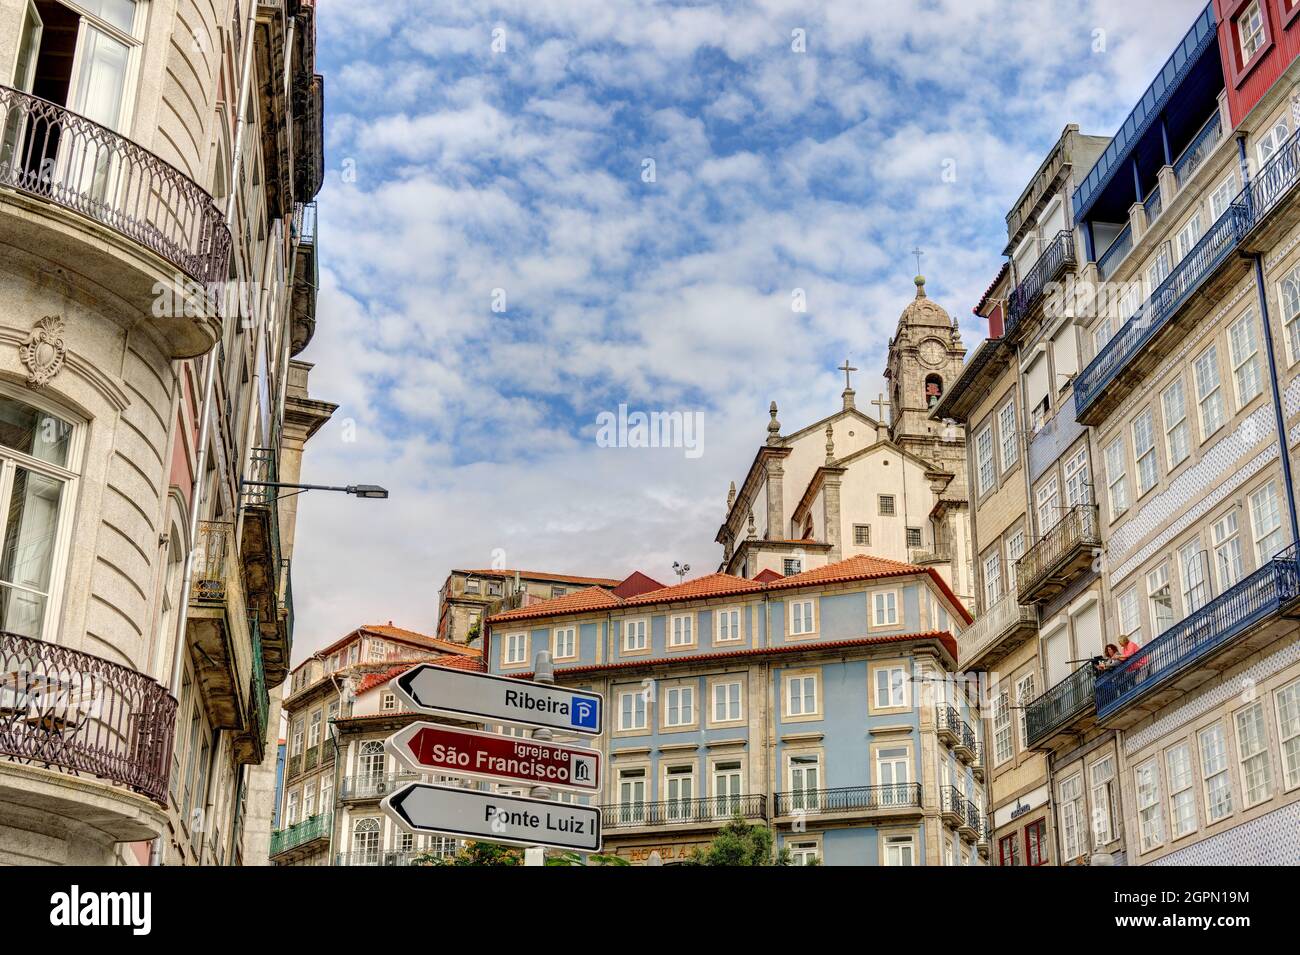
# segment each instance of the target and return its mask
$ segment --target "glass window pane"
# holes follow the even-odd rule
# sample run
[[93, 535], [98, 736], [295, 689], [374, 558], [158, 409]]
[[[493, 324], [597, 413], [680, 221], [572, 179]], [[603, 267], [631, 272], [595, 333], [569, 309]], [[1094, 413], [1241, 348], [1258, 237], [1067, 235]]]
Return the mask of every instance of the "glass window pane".
[[0, 445], [10, 448], [57, 466], [66, 466], [72, 427], [69, 423], [7, 396], [0, 395]]

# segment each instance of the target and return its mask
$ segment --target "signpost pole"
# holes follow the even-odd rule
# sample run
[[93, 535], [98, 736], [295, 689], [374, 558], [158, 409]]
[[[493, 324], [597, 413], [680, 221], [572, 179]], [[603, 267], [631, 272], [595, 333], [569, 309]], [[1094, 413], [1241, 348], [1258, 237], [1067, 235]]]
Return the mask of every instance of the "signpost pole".
[[[547, 650], [539, 650], [534, 657], [534, 683], [553, 685], [555, 681], [551, 653]], [[525, 849], [525, 866], [545, 866], [545, 849], [541, 846], [530, 846]], [[551, 800], [551, 789], [543, 784], [531, 788], [530, 796], [537, 799]], [[539, 728], [532, 731], [532, 739], [543, 742], [548, 742], [553, 739], [553, 731], [548, 728]]]

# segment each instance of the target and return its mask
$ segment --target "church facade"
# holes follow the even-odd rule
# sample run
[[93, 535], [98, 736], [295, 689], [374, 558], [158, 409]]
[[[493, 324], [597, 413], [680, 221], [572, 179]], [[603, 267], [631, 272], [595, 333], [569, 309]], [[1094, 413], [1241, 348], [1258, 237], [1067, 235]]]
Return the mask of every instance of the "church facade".
[[883, 557], [935, 569], [959, 597], [968, 602], [974, 593], [964, 428], [931, 420], [930, 413], [947, 385], [960, 374], [966, 352], [956, 323], [943, 308], [926, 295], [924, 277], [917, 276], [915, 299], [904, 309], [890, 343], [885, 372], [890, 388], [889, 400], [875, 402], [877, 417], [859, 411], [849, 375], [854, 370], [846, 361], [842, 408], [825, 418], [784, 434], [775, 400], [770, 407], [767, 438], [738, 487], [734, 481], [728, 493], [726, 515], [715, 539], [724, 549], [719, 571], [746, 578], [796, 574], [855, 556]]

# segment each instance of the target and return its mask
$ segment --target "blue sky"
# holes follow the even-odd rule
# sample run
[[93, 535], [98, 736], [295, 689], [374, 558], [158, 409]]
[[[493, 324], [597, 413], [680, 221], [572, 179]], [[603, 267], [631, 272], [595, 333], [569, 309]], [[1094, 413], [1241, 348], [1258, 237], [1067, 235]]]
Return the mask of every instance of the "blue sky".
[[[311, 391], [341, 408], [307, 448], [303, 479], [330, 483], [381, 482], [394, 494], [386, 503], [307, 494], [300, 505], [296, 555], [297, 658], [366, 621], [433, 629], [438, 588], [451, 566], [507, 566], [619, 577], [635, 569], [669, 580], [674, 559], [710, 573], [722, 555], [714, 541], [730, 480], [742, 480], [776, 399], [787, 431], [834, 411], [843, 379], [834, 366], [853, 358], [860, 407], [881, 388], [887, 340], [911, 295], [917, 245], [930, 294], [959, 319], [968, 349], [983, 336], [969, 310], [1002, 264], [1006, 212], [1067, 123], [1110, 136], [1204, 5], [1194, 0], [1062, 3], [979, 0], [682, 3], [558, 0], [357, 3], [319, 0], [318, 67], [326, 76], [326, 184], [319, 198], [322, 281], [317, 336], [302, 358], [317, 363]], [[597, 416], [625, 404], [632, 410], [701, 412], [704, 451], [598, 447]], [[807, 310], [791, 307], [801, 289]]]

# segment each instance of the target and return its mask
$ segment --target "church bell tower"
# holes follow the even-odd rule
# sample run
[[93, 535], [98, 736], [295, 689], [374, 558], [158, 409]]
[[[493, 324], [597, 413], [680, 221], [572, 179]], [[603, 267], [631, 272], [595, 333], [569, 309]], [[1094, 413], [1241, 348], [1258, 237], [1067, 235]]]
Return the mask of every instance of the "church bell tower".
[[922, 458], [952, 471], [950, 444], [957, 438], [964, 465], [964, 434], [962, 429], [929, 419], [930, 412], [945, 390], [960, 375], [966, 354], [957, 325], [943, 308], [926, 296], [924, 276], [915, 277], [915, 299], [903, 310], [888, 352], [886, 375], [889, 384], [891, 410], [889, 431], [892, 441]]

